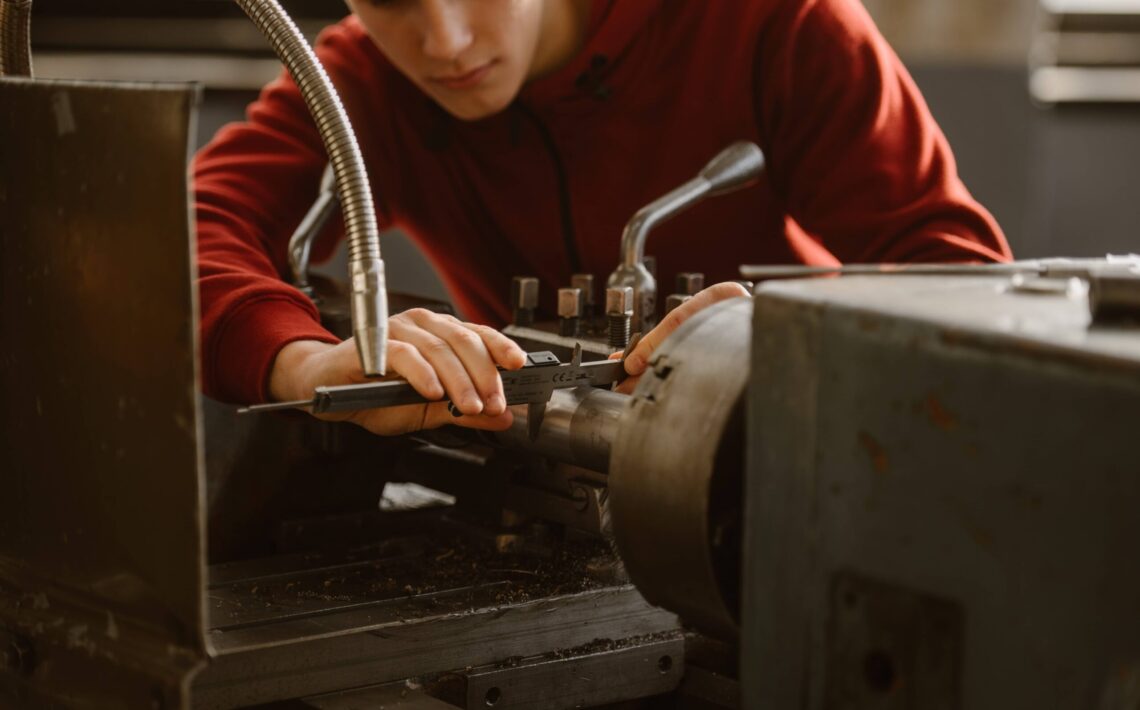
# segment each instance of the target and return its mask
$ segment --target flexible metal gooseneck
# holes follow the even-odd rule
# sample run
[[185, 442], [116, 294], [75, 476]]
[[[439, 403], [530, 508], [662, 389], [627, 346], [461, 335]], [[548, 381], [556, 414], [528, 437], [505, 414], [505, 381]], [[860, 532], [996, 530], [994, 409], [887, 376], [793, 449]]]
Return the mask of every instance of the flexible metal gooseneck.
[[330, 80], [299, 30], [276, 0], [235, 0], [263, 33], [294, 79], [311, 113], [326, 147], [336, 180], [337, 193], [342, 207], [349, 248], [349, 273], [353, 330], [364, 373], [368, 375], [383, 375], [386, 369], [387, 321], [388, 314], [383, 261], [380, 256], [379, 235], [371, 192], [363, 158], [347, 115]]

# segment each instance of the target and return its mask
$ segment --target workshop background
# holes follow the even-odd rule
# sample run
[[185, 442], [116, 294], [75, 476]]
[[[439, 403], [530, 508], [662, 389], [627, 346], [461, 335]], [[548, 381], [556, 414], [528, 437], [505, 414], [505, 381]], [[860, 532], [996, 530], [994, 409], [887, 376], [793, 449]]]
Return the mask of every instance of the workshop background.
[[[1140, 0], [868, 0], [864, 3], [912, 73], [953, 146], [965, 184], [1001, 223], [1018, 258], [1053, 256], [1099, 256], [1136, 250], [1140, 205], [1133, 192], [1140, 181], [1140, 53], [1134, 39], [1140, 31]], [[198, 131], [201, 144], [222, 124], [239, 118], [258, 87], [276, 75], [279, 66], [256, 31], [232, 3], [219, 0], [172, 0], [160, 4], [139, 0], [90, 3], [79, 0], [39, 0], [33, 25], [36, 75], [43, 77], [202, 81], [207, 91]], [[390, 231], [383, 238], [391, 289], [446, 300], [446, 296], [428, 264], [402, 235]], [[283, 3], [309, 37], [345, 12], [339, 0], [291, 0]], [[320, 270], [339, 276], [344, 273], [343, 255]]]

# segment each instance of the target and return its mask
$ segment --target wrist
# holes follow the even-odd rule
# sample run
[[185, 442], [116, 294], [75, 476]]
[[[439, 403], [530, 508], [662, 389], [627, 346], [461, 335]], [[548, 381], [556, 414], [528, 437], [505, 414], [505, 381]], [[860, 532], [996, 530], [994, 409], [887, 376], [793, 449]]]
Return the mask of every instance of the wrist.
[[332, 344], [314, 340], [298, 340], [287, 343], [279, 350], [270, 369], [268, 393], [272, 401], [286, 401], [311, 398], [313, 390], [312, 358], [336, 346]]

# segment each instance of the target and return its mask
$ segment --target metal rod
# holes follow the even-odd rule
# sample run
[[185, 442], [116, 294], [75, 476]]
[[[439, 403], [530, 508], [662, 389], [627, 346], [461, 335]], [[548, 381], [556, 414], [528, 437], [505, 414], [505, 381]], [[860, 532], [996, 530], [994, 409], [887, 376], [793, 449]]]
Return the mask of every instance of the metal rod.
[[335, 175], [330, 164], [323, 173], [317, 198], [297, 227], [290, 239], [288, 249], [291, 269], [294, 285], [308, 295], [312, 295], [308, 277], [312, 243], [322, 231], [339, 206], [335, 190]]
[[748, 279], [757, 280], [789, 279], [825, 275], [1009, 275], [1021, 273], [1043, 273], [1041, 265], [1032, 262], [1026, 263], [1010, 263], [978, 264], [849, 264], [829, 266], [789, 265], [745, 265], [740, 267], [740, 274]]
[[764, 169], [765, 163], [763, 153], [754, 143], [739, 141], [729, 146], [712, 159], [696, 177], [640, 209], [626, 225], [622, 236], [620, 265], [610, 276], [607, 283], [609, 287], [629, 286], [634, 290], [634, 302], [632, 328], [636, 331], [645, 331], [655, 322], [657, 287], [655, 278], [643, 264], [645, 245], [649, 233], [654, 227], [692, 206], [706, 197], [727, 193], [754, 183]]

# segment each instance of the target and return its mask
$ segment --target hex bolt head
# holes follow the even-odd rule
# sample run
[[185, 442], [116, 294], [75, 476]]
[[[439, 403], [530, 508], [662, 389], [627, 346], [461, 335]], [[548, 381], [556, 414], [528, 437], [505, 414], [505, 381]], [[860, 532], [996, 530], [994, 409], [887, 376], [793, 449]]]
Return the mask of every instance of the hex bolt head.
[[517, 276], [512, 278], [511, 287], [511, 302], [514, 325], [529, 326], [534, 323], [534, 312], [538, 304], [538, 279], [534, 277], [525, 277]]
[[701, 291], [704, 287], [705, 278], [703, 273], [697, 272], [683, 272], [676, 275], [676, 293], [686, 295], [694, 295]]
[[693, 297], [690, 295], [677, 293], [679, 294], [672, 294], [667, 297], [665, 305], [665, 313], [667, 314], [688, 300]]
[[625, 315], [632, 316], [633, 310], [633, 291], [632, 287], [615, 287], [607, 288], [606, 293], [606, 302], [605, 311], [607, 315]]
[[517, 309], [536, 309], [538, 302], [538, 290], [539, 286], [538, 279], [534, 277], [527, 277], [517, 276], [512, 278], [512, 306]]
[[571, 287], [573, 288], [559, 288], [558, 293], [557, 309], [559, 318], [576, 318], [581, 315], [582, 299], [582, 293], [580, 289]]
[[595, 297], [594, 278], [593, 274], [573, 274], [571, 277], [571, 287], [579, 289], [583, 306], [581, 312], [585, 313], [589, 308], [595, 304]]

